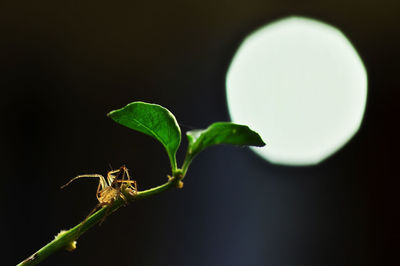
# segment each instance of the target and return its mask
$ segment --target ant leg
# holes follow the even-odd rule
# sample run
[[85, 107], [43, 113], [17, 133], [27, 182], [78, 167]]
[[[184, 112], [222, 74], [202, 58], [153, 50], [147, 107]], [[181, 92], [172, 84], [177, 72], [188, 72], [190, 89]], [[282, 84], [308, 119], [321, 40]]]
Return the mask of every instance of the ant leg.
[[99, 203], [103, 206], [108, 205], [104, 208], [108, 208], [106, 210], [106, 212], [102, 219], [100, 220], [99, 225], [100, 227], [110, 213], [111, 209], [111, 205], [113, 204], [113, 201], [109, 202], [111, 203]]
[[116, 177], [116, 176], [113, 174], [118, 173], [120, 172], [119, 168], [118, 170], [114, 170], [110, 171], [107, 173], [107, 178], [108, 184], [110, 187], [112, 183]]
[[128, 205], [128, 201], [124, 194], [120, 192], [119, 196], [124, 200], [124, 205], [127, 206]]
[[101, 192], [100, 188], [101, 188], [100, 182], [99, 182], [96, 193], [96, 197], [99, 202], [101, 202], [100, 197], [100, 190]]
[[128, 168], [124, 165], [123, 166], [122, 165], [120, 169], [126, 174], [128, 179], [131, 178], [129, 176], [129, 172]]
[[[125, 184], [129, 184], [128, 188], [132, 188], [135, 191], [137, 191], [137, 182], [134, 180], [117, 180], [114, 182]], [[133, 185], [133, 186], [131, 185], [132, 183]]]
[[110, 187], [114, 181], [115, 180], [119, 179], [119, 178], [122, 173], [122, 178], [123, 180], [125, 176], [126, 169], [125, 165], [121, 166], [120, 168], [121, 169], [109, 171], [107, 175], [107, 180], [109, 184]]
[[120, 167], [120, 175], [122, 172], [122, 176], [120, 180], [130, 180], [130, 179], [129, 175], [128, 170], [125, 165], [124, 165]]
[[136, 183], [136, 181], [134, 180], [115, 180], [115, 182], [120, 183], [137, 184]]
[[137, 185], [136, 181], [132, 180], [131, 180], [128, 169], [125, 166], [125, 165], [121, 167], [124, 171], [124, 172], [126, 175], [127, 179], [126, 180], [122, 180], [126, 183], [134, 184], [134, 190], [137, 191]]
[[82, 227], [86, 222], [91, 215], [97, 211], [97, 210], [107, 204], [102, 203], [98, 203], [90, 212], [81, 223], [81, 226], [79, 230], [82, 228]]
[[102, 175], [96, 174], [91, 174], [89, 175], [79, 175], [73, 178], [67, 183], [65, 185], [61, 186], [61, 189], [65, 188], [67, 186], [72, 182], [77, 179], [87, 177], [92, 177], [99, 178], [99, 185], [103, 188], [107, 187], [107, 185], [105, 179]]
[[85, 218], [83, 222], [82, 223], [82, 224], [87, 221], [87, 219], [101, 207], [102, 207], [102, 203], [98, 203], [89, 213]]

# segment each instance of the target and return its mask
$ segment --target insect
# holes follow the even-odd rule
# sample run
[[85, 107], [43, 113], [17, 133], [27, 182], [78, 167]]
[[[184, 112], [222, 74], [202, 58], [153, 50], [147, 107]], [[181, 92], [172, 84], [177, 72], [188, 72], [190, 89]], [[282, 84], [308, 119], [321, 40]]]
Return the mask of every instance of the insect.
[[[127, 203], [127, 199], [123, 192], [126, 191], [132, 196], [136, 195], [137, 191], [137, 186], [136, 181], [130, 179], [129, 175], [128, 170], [124, 164], [117, 170], [112, 170], [107, 173], [107, 179], [99, 174], [92, 174], [78, 175], [71, 180], [60, 188], [63, 189], [75, 180], [86, 177], [91, 178], [99, 178], [99, 182], [96, 194], [96, 197], [99, 202], [91, 212], [87, 216], [84, 221], [97, 210], [102, 207], [111, 205], [112, 203], [120, 197]], [[107, 212], [100, 224], [104, 221], [105, 217], [107, 216], [108, 210]]]

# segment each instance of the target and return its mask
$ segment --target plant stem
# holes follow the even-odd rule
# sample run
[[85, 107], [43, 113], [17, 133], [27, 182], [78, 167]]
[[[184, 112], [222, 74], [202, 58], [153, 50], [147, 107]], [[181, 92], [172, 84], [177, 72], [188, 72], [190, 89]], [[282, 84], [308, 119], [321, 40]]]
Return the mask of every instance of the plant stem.
[[[75, 241], [90, 228], [102, 221], [105, 217], [118, 209], [126, 203], [120, 197], [110, 205], [102, 208], [93, 214], [84, 221], [69, 230], [60, 232], [55, 238], [55, 239], [40, 249], [28, 258], [17, 265], [36, 265], [52, 254], [61, 249], [71, 250], [75, 249]], [[133, 196], [125, 192], [124, 194], [128, 201], [132, 201], [146, 198], [158, 194], [171, 188], [176, 187], [181, 178], [178, 176], [174, 176], [167, 182], [159, 186], [143, 191], [139, 191]]]
[[194, 155], [188, 151], [186, 154], [182, 167], [182, 173], [183, 177], [182, 178], [186, 175], [188, 169], [192, 161], [196, 155]]

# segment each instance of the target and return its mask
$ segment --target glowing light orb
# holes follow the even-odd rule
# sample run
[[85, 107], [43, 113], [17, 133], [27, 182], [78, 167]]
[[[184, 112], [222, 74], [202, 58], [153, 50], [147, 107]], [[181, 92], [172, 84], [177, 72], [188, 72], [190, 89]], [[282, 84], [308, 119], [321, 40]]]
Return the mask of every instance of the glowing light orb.
[[338, 29], [312, 19], [297, 17], [290, 17], [269, 24], [254, 32], [245, 39], [237, 51], [228, 70], [226, 81], [228, 107], [233, 122], [245, 124], [258, 131], [267, 143], [266, 147], [253, 149], [261, 156], [274, 163], [290, 165], [310, 165], [319, 163], [334, 153], [347, 143], [358, 130], [362, 121], [367, 97], [367, 76], [365, 68], [356, 50], [345, 36]]

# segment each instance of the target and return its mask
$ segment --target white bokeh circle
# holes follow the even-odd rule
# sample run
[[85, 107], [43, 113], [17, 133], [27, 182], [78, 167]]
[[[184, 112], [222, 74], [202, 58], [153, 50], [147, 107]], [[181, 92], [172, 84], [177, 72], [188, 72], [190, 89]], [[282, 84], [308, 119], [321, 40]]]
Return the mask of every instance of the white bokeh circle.
[[300, 17], [289, 17], [267, 25], [249, 35], [243, 42], [235, 54], [227, 73], [226, 84], [226, 92], [230, 115], [233, 122], [247, 125], [259, 132], [267, 144], [265, 148], [254, 148], [255, 151], [270, 162], [288, 165], [310, 165], [319, 163], [341, 148], [359, 129], [364, 113], [367, 95], [367, 76], [365, 68], [357, 52], [347, 38], [337, 29], [324, 23], [311, 19]]

